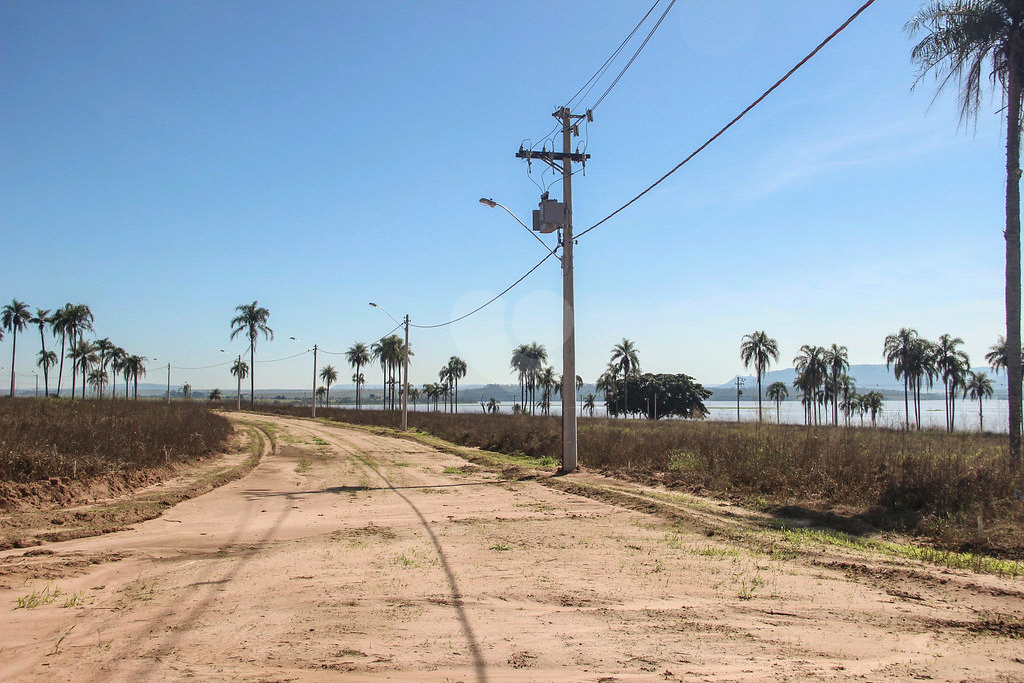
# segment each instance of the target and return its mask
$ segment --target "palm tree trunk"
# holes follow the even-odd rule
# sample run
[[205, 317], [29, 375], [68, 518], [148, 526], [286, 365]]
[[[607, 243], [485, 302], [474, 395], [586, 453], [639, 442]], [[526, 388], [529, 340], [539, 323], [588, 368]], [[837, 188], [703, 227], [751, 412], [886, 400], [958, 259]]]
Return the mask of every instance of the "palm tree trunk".
[[12, 346], [12, 358], [11, 377], [10, 396], [13, 397], [15, 389], [15, 359], [17, 335], [17, 328], [16, 325], [13, 329]]
[[907, 431], [911, 430], [910, 429], [909, 398], [909, 379], [908, 375], [904, 371], [905, 399], [905, 404], [906, 426]]
[[255, 335], [251, 336], [250, 353], [250, 404], [252, 409], [254, 409], [254, 341]]
[[761, 388], [762, 384], [761, 379], [761, 374], [759, 371], [757, 375], [758, 389], [758, 403], [759, 413], [758, 411], [759, 419], [759, 423], [763, 422], [762, 421], [762, 405]]
[[[49, 364], [45, 362], [43, 366], [44, 374], [44, 397], [48, 397], [48, 374]], [[41, 345], [44, 357], [46, 353], [44, 328], [41, 323], [40, 328]]]
[[1020, 150], [1022, 85], [1017, 67], [1020, 56], [1013, 54], [1011, 58], [1012, 68], [1008, 69], [1008, 83], [1006, 185], [1006, 227], [1004, 232], [1006, 245], [1005, 283], [1006, 335], [1009, 412], [1009, 454], [1012, 468], [1015, 472], [1021, 466], [1022, 395], [1021, 337], [1020, 186]]
[[56, 387], [56, 395], [58, 399], [60, 396], [63, 370], [64, 356], [66, 349], [65, 347], [66, 333], [62, 331], [62, 338], [60, 362], [57, 386]]

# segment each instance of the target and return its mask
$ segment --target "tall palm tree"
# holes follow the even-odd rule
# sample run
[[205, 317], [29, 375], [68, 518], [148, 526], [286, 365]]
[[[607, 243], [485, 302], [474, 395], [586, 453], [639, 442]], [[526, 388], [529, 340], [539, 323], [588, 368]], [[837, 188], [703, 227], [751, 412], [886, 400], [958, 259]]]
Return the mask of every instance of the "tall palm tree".
[[526, 405], [526, 395], [527, 379], [529, 363], [529, 345], [525, 344], [521, 344], [514, 348], [512, 354], [510, 362], [510, 368], [518, 374], [521, 397], [520, 404]]
[[13, 299], [11, 303], [4, 306], [0, 315], [0, 322], [4, 330], [12, 332], [12, 350], [10, 396], [14, 397], [15, 385], [15, 366], [17, 335], [19, 331], [24, 330], [26, 326], [32, 319], [28, 306], [23, 302]]
[[782, 401], [788, 398], [789, 394], [786, 386], [782, 381], [777, 381], [768, 386], [766, 390], [766, 396], [768, 399], [776, 402], [777, 410], [777, 423], [781, 423], [780, 405]]
[[[363, 342], [355, 342], [345, 353], [346, 360], [354, 369], [354, 377], [360, 377], [362, 366], [369, 364], [372, 359], [369, 348]], [[359, 382], [356, 380], [356, 408], [361, 407], [361, 398]]]
[[545, 367], [538, 373], [537, 382], [542, 391], [542, 399], [541, 403], [543, 412], [549, 415], [552, 396], [556, 387], [560, 386], [560, 382], [551, 367]]
[[[46, 327], [50, 325], [52, 321], [50, 315], [51, 311], [48, 309], [43, 309], [37, 308], [36, 315], [31, 319], [31, 323], [37, 325], [39, 329], [41, 342], [41, 348], [40, 361], [44, 357], [48, 357], [47, 354], [45, 340], [45, 333]], [[49, 362], [45, 364], [40, 362], [39, 365], [44, 371], [44, 396], [49, 396], [48, 385], [48, 371], [50, 366]], [[54, 359], [57, 354], [53, 354]]]
[[828, 365], [826, 361], [826, 348], [804, 344], [800, 349], [798, 354], [793, 360], [797, 373], [793, 383], [794, 387], [800, 389], [803, 395], [802, 399], [805, 409], [808, 423], [820, 423], [821, 419], [819, 408], [824, 394], [823, 389], [828, 372]]
[[145, 376], [147, 370], [146, 366], [147, 358], [143, 356], [133, 355], [128, 358], [127, 365], [130, 369], [133, 385], [133, 399], [137, 401], [138, 395], [138, 384], [140, 376]]
[[[112, 398], [116, 398], [116, 385], [118, 373], [122, 371], [129, 355], [123, 348], [115, 346], [110, 353], [110, 361], [112, 380], [111, 378], [112, 394]], [[128, 379], [126, 376], [126, 389], [125, 398], [128, 399]]]
[[992, 398], [994, 390], [992, 381], [985, 372], [974, 373], [970, 371], [964, 389], [964, 397], [970, 396], [971, 399], [978, 400], [979, 404], [979, 432], [983, 430], [983, 398]]
[[[77, 357], [79, 348], [90, 348], [82, 345], [84, 332], [93, 330], [94, 317], [88, 305], [82, 304], [69, 305], [65, 305], [64, 322], [69, 339], [72, 363], [72, 390], [71, 395], [74, 399], [76, 384], [76, 375], [75, 371], [79, 366]], [[83, 374], [83, 398], [85, 393], [85, 378]]]
[[235, 310], [238, 314], [230, 323], [232, 330], [230, 339], [234, 339], [237, 335], [242, 334], [248, 338], [250, 343], [250, 405], [254, 408], [254, 355], [258, 336], [262, 333], [265, 339], [273, 340], [273, 330], [267, 325], [270, 314], [269, 310], [258, 305], [258, 300], [250, 304], [236, 306]]
[[66, 349], [65, 344], [68, 330], [66, 314], [71, 304], [67, 303], [61, 308], [56, 310], [50, 317], [50, 324], [51, 330], [55, 337], [59, 334], [61, 338], [61, 350], [59, 356], [59, 361], [60, 365], [59, 370], [56, 389], [56, 397], [60, 396], [63, 371], [63, 365]]
[[[73, 378], [76, 369], [81, 373], [82, 379], [82, 398], [84, 399], [86, 395], [86, 388], [89, 371], [93, 369], [98, 360], [95, 345], [87, 340], [81, 339], [72, 347], [73, 364], [72, 366]], [[73, 392], [72, 397], [74, 394], [74, 383], [73, 386]]]
[[103, 395], [103, 389], [106, 382], [106, 372], [110, 357], [115, 347], [108, 337], [95, 341], [94, 348], [98, 355], [98, 368], [102, 375], [102, 379], [97, 386], [98, 398], [102, 399]]
[[964, 343], [962, 339], [952, 337], [948, 334], [942, 334], [935, 347], [935, 364], [944, 385], [946, 417], [946, 430], [952, 433], [955, 419], [955, 405], [956, 389], [962, 387], [969, 371], [970, 361], [966, 353], [958, 348]]
[[450, 357], [447, 365], [449, 369], [449, 376], [454, 386], [454, 395], [453, 400], [454, 412], [457, 413], [458, 401], [458, 383], [460, 379], [465, 377], [468, 370], [467, 365], [463, 359], [453, 355]]
[[321, 380], [325, 382], [326, 386], [326, 406], [329, 406], [329, 393], [331, 384], [337, 381], [338, 377], [338, 372], [332, 365], [328, 365], [321, 369], [319, 376]]
[[846, 346], [840, 346], [832, 343], [831, 347], [825, 350], [825, 361], [829, 367], [829, 377], [831, 385], [831, 393], [833, 405], [833, 424], [838, 426], [838, 417], [840, 397], [840, 386], [841, 380], [849, 368], [848, 352]]
[[898, 380], [902, 378], [904, 382], [906, 429], [910, 430], [909, 393], [913, 350], [918, 338], [918, 332], [911, 328], [901, 328], [898, 333], [886, 336], [884, 341], [883, 354], [886, 359], [887, 368], [893, 365], [895, 377]]
[[779, 354], [777, 341], [769, 337], [762, 331], [756, 331], [743, 337], [740, 349], [741, 358], [745, 368], [749, 368], [753, 365], [757, 379], [758, 392], [759, 423], [762, 419], [761, 388], [763, 376], [773, 360], [778, 362]]
[[976, 119], [981, 106], [983, 85], [986, 80], [1001, 87], [1006, 109], [1005, 241], [1005, 305], [1007, 346], [1015, 352], [1008, 355], [1007, 363], [1009, 406], [1009, 458], [1013, 469], [1019, 468], [1021, 459], [1022, 393], [1021, 359], [1015, 351], [1021, 347], [1020, 169], [1021, 115], [1024, 98], [1024, 4], [1018, 0], [933, 0], [907, 23], [906, 30], [912, 34], [923, 31], [925, 37], [913, 48], [912, 59], [920, 65], [919, 80], [931, 72], [938, 77], [939, 89], [954, 81], [960, 86], [961, 119]]
[[[611, 363], [617, 365], [624, 381], [628, 376], [640, 373], [640, 366], [638, 358], [638, 353], [634, 343], [624, 337], [621, 342], [613, 346], [611, 357]], [[628, 385], [624, 387], [624, 413], [628, 404]]]

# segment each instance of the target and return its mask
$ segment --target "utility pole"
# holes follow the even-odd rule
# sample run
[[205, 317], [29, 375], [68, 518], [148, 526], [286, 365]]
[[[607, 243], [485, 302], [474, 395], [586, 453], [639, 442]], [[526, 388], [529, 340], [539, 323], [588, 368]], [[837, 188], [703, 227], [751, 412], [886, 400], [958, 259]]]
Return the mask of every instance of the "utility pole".
[[236, 410], [240, 412], [240, 403], [241, 367], [241, 354], [239, 354], [237, 359], [236, 374], [237, 381], [236, 406]]
[[315, 419], [316, 415], [316, 393], [317, 375], [316, 371], [317, 367], [317, 354], [318, 348], [316, 344], [314, 344], [313, 351], [314, 356], [313, 371], [312, 394], [312, 406], [311, 417]]
[[742, 394], [741, 388], [744, 384], [744, 379], [738, 376], [737, 376], [735, 381], [736, 385], [737, 414], [737, 422], [740, 423], [740, 397]]
[[170, 392], [171, 370], [171, 365], [168, 361], [167, 370], [167, 390], [166, 399], [168, 404], [170, 404]]
[[402, 431], [405, 432], [408, 428], [408, 405], [409, 383], [408, 375], [409, 371], [409, 335], [410, 319], [407, 313], [404, 318], [405, 336], [405, 346], [403, 356], [403, 361], [404, 365], [403, 372], [403, 387], [402, 410]]
[[562, 233], [560, 243], [563, 249], [562, 261], [563, 277], [563, 319], [562, 418], [563, 449], [561, 471], [568, 474], [577, 468], [577, 429], [575, 381], [576, 376], [575, 355], [573, 249], [572, 162], [584, 164], [589, 155], [571, 152], [571, 138], [579, 133], [575, 121], [582, 119], [593, 120], [591, 110], [583, 115], [573, 115], [568, 107], [562, 107], [552, 114], [562, 125], [562, 153], [520, 149], [516, 156], [520, 158], [539, 159], [549, 164], [554, 170], [563, 172], [563, 188], [564, 219], [559, 222]]

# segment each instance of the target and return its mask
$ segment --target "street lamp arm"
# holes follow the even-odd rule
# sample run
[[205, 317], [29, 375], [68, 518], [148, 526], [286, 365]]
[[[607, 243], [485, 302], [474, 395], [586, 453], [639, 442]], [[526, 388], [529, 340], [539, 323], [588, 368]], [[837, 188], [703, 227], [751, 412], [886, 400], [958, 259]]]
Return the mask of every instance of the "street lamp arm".
[[397, 319], [385, 309], [381, 306], [374, 302], [370, 302], [369, 305], [373, 307], [377, 308], [385, 313], [389, 317], [398, 325], [405, 325], [405, 323]]
[[557, 259], [561, 262], [561, 257], [553, 250], [537, 235], [517, 216], [507, 207], [502, 204], [497, 202], [493, 199], [481, 198], [480, 203], [491, 208], [498, 207], [503, 209], [519, 223], [522, 227], [528, 231], [530, 235], [543, 245], [546, 250]]

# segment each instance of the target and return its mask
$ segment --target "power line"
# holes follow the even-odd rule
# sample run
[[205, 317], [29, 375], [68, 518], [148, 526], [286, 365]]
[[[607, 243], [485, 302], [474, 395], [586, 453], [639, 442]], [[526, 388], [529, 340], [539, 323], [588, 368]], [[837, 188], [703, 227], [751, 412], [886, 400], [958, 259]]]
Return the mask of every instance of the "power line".
[[601, 96], [590, 109], [595, 110], [616, 85], [633, 63], [661, 24], [674, 4], [676, 0], [671, 0], [663, 13], [649, 33], [625, 66]]
[[[661, 1], [662, 0], [655, 0], [655, 2], [640, 21], [622, 42], [620, 45], [589, 80], [577, 91], [563, 107], [564, 108], [570, 108], [573, 102], [583, 93], [583, 97], [586, 97], [597, 83], [597, 82], [615, 59], [640, 28]], [[675, 0], [671, 0], [673, 4]], [[621, 77], [621, 72], [619, 77]], [[556, 125], [556, 130], [558, 129]]]
[[510, 291], [524, 280], [536, 270], [554, 254], [549, 253], [538, 263], [525, 274], [500, 293], [482, 305], [466, 314], [444, 323], [433, 325], [420, 325], [410, 324], [411, 327], [422, 329], [434, 329], [450, 325], [465, 319], [477, 313]]
[[762, 101], [799, 69], [848, 26], [876, 0], [868, 0], [838, 28], [826, 38], [813, 50], [759, 97], [725, 126], [671, 170], [628, 202], [601, 220], [577, 235], [577, 239], [604, 223], [631, 205], [657, 186], [709, 146]]

